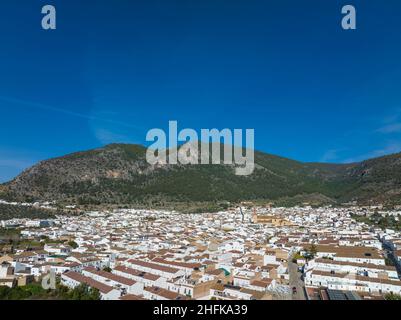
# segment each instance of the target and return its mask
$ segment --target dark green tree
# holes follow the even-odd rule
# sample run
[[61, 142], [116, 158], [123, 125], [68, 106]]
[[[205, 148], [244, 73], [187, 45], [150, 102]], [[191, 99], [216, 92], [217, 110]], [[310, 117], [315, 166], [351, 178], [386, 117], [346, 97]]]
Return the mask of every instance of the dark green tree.
[[390, 294], [386, 294], [385, 297], [386, 300], [401, 300], [401, 296], [393, 293], [388, 293]]

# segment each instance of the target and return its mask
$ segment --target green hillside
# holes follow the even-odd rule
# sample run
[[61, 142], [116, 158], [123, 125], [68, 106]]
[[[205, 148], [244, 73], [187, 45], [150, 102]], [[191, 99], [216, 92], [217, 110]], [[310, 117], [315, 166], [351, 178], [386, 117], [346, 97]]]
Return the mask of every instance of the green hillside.
[[256, 168], [251, 176], [236, 176], [232, 165], [163, 165], [152, 166], [147, 163], [145, 157], [146, 148], [139, 145], [113, 144], [98, 149], [76, 153], [41, 162], [25, 171], [13, 180], [1, 186], [0, 198], [23, 200], [56, 200], [63, 203], [96, 204], [165, 204], [175, 202], [211, 202], [226, 201], [235, 202], [247, 200], [261, 200], [282, 202], [289, 199], [293, 202], [306, 202], [308, 198], [314, 201], [321, 199], [323, 203], [339, 203], [357, 200], [361, 203], [388, 203], [392, 204], [401, 202], [401, 155], [397, 154], [353, 164], [336, 164], [304, 163], [260, 152], [255, 153]]

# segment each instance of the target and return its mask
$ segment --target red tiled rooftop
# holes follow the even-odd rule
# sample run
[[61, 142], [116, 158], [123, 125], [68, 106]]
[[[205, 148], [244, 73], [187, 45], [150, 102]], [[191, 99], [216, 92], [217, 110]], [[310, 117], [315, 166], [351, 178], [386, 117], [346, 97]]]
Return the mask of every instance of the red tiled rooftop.
[[82, 274], [72, 271], [70, 271], [62, 275], [78, 282], [86, 284], [91, 287], [94, 288], [98, 289], [101, 293], [107, 293], [114, 289], [110, 286], [104, 284], [93, 279], [89, 277], [83, 276]]
[[136, 282], [134, 280], [120, 276], [117, 275], [109, 272], [104, 271], [100, 271], [92, 267], [88, 267], [83, 270], [104, 278], [123, 284], [130, 286], [134, 285]]

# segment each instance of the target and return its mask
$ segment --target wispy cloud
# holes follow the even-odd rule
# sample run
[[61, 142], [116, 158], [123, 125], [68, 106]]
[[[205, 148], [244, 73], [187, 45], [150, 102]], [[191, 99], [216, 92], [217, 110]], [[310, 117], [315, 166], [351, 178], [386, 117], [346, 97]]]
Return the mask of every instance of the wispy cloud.
[[401, 132], [401, 122], [397, 122], [399, 123], [394, 123], [386, 125], [376, 130], [377, 132], [385, 134], [396, 133], [397, 133]]
[[8, 97], [0, 96], [0, 102], [7, 104], [13, 104], [13, 107], [18, 106], [22, 106], [30, 108], [38, 108], [44, 110], [63, 114], [79, 118], [96, 121], [100, 121], [106, 123], [122, 126], [129, 128], [135, 128], [135, 129], [139, 128], [138, 126], [124, 122], [115, 120], [109, 118], [103, 117], [99, 117], [95, 115], [76, 112], [56, 107], [34, 102]]
[[382, 122], [383, 124], [382, 126], [375, 130], [375, 132], [383, 134], [401, 133], [401, 109], [397, 108], [391, 115], [384, 118]]
[[127, 143], [132, 142], [130, 138], [122, 134], [116, 133], [106, 129], [102, 128], [96, 128], [94, 131], [95, 136], [102, 144], [119, 143]]
[[339, 153], [344, 150], [342, 149], [329, 149], [331, 150], [327, 150], [320, 159], [321, 162], [328, 162], [338, 160], [339, 156]]
[[374, 150], [368, 153], [360, 155], [355, 157], [349, 158], [343, 161], [345, 163], [349, 163], [358, 162], [369, 159], [383, 156], [401, 152], [401, 142], [395, 141], [391, 142], [390, 142], [382, 148]]

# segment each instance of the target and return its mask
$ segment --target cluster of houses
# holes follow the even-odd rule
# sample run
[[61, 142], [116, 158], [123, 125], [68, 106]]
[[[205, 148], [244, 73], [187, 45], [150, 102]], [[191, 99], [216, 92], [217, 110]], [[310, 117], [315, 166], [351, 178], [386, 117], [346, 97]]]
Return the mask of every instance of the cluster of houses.
[[[55, 273], [62, 285], [72, 288], [85, 284], [98, 290], [103, 300], [183, 300], [187, 299], [226, 300], [264, 300], [293, 298], [292, 278], [303, 275], [305, 298], [313, 298], [322, 289], [350, 291], [363, 298], [381, 297], [387, 293], [401, 294], [401, 284], [396, 266], [388, 261], [399, 262], [401, 239], [400, 233], [384, 231], [357, 222], [351, 218], [350, 209], [358, 212], [359, 208], [314, 208], [306, 207], [284, 208], [256, 207], [242, 210], [234, 209], [216, 213], [194, 214], [183, 214], [167, 211], [121, 209], [110, 212], [89, 212], [79, 216], [60, 216], [46, 224], [36, 223], [29, 220], [19, 221], [21, 235], [25, 241], [42, 239], [39, 245], [26, 248], [16, 248], [0, 256], [0, 286], [5, 285], [11, 287], [37, 281], [51, 272]], [[298, 262], [298, 272], [291, 274], [290, 265]]]
[[303, 277], [309, 299], [325, 297], [327, 290], [353, 293], [353, 297], [357, 296], [367, 299], [376, 299], [381, 298], [390, 293], [401, 295], [401, 282], [399, 277], [401, 268], [399, 246], [401, 242], [400, 233], [393, 230], [383, 230], [364, 223], [359, 223], [352, 219], [350, 215], [366, 215], [366, 208], [354, 207], [345, 209], [323, 208], [319, 209], [303, 208], [298, 208], [296, 215], [289, 218], [308, 230], [309, 237], [297, 239], [289, 239], [301, 255], [308, 256], [313, 249], [313, 256], [302, 261], [303, 269]]

